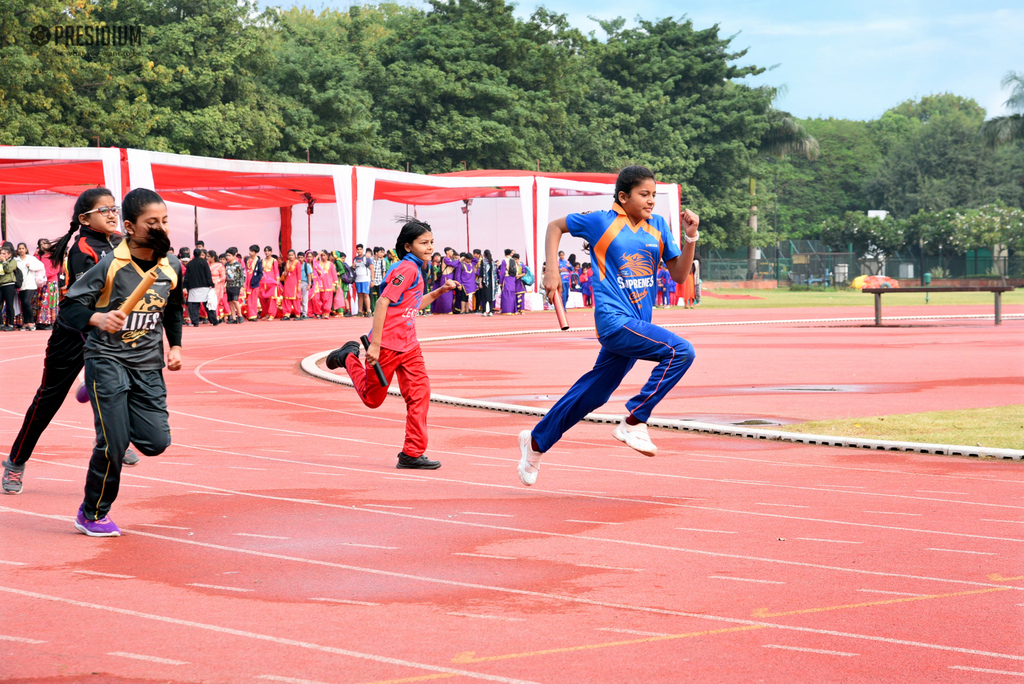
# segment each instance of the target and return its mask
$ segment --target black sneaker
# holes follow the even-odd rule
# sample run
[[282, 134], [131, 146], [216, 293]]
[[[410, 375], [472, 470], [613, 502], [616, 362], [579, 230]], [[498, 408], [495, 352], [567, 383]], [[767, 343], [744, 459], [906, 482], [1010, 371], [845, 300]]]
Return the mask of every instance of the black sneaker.
[[401, 451], [398, 456], [398, 462], [395, 468], [402, 469], [426, 469], [431, 470], [440, 468], [442, 464], [438, 461], [430, 461], [425, 455], [415, 458], [408, 456]]
[[136, 465], [139, 463], [140, 459], [136, 452], [132, 449], [128, 448], [125, 452], [122, 459], [122, 465], [127, 467], [131, 467]]
[[24, 465], [19, 467], [8, 461], [3, 461], [4, 471], [2, 478], [2, 491], [6, 494], [16, 495], [21, 493], [22, 489], [22, 481], [24, 470]]
[[355, 341], [349, 341], [339, 348], [331, 352], [326, 359], [326, 364], [327, 368], [333, 370], [339, 368], [344, 367], [347, 358], [350, 354], [354, 354], [358, 360], [361, 346]]

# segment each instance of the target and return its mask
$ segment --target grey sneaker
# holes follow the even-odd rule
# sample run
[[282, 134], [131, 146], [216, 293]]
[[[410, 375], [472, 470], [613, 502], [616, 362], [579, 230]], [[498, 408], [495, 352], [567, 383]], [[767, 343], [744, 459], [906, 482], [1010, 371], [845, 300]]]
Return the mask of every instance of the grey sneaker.
[[137, 465], [139, 463], [140, 459], [136, 452], [132, 448], [127, 448], [123, 456], [122, 463], [123, 466], [130, 467]]
[[5, 494], [10, 494], [15, 495], [22, 493], [22, 479], [24, 471], [24, 465], [19, 467], [8, 461], [3, 461], [4, 471], [2, 479], [2, 489]]

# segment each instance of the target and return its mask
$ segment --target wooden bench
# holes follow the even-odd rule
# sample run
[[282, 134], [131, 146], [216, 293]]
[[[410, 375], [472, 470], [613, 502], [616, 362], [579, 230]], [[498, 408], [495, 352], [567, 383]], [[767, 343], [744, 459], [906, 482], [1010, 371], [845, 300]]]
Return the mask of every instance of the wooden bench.
[[882, 322], [881, 307], [881, 295], [892, 293], [925, 293], [948, 292], [993, 292], [995, 299], [995, 325], [1001, 325], [1001, 293], [1015, 290], [1014, 286], [938, 286], [934, 287], [910, 287], [888, 288], [863, 288], [861, 292], [874, 294], [875, 318], [875, 324], [880, 326]]

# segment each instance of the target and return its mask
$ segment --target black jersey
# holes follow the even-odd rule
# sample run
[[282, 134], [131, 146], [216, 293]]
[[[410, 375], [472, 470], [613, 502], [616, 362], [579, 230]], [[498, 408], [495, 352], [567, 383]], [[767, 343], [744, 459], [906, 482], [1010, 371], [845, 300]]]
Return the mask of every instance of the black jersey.
[[123, 236], [117, 233], [108, 236], [103, 233], [82, 226], [78, 235], [74, 238], [66, 256], [66, 277], [65, 288], [70, 288], [78, 278], [92, 267], [107, 254], [112, 252], [117, 245], [123, 240]]
[[126, 242], [122, 242], [75, 282], [66, 295], [60, 314], [61, 324], [88, 333], [84, 355], [86, 359], [101, 357], [141, 370], [160, 369], [164, 367], [162, 335], [166, 327], [167, 336], [171, 346], [181, 346], [181, 322], [183, 301], [181, 264], [175, 256], [164, 256], [154, 263], [159, 277], [128, 316], [123, 328], [113, 334], [89, 326], [91, 313], [105, 313], [116, 308], [130, 296], [142, 279], [145, 272], [133, 258]]

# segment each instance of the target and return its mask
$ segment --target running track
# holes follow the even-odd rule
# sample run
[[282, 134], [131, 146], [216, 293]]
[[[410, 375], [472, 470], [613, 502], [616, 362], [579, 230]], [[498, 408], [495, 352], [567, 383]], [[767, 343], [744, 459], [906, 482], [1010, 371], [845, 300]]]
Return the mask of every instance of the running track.
[[[432, 405], [430, 455], [444, 462], [442, 470], [413, 474], [392, 468], [401, 443], [405, 407], [397, 397], [369, 412], [348, 389], [304, 376], [297, 361], [365, 332], [367, 321], [342, 320], [187, 329], [184, 372], [167, 375], [175, 443], [166, 454], [127, 470], [112, 516], [126, 532], [120, 539], [91, 539], [76, 533], [69, 520], [78, 506], [92, 434], [89, 407], [68, 400], [27, 469], [25, 494], [1, 498], [0, 679], [29, 682], [317, 682], [343, 684], [448, 680], [559, 682], [1012, 682], [1024, 678], [1024, 504], [1022, 463], [852, 450], [656, 431], [659, 457], [647, 459], [612, 441], [607, 425], [581, 424], [545, 457], [538, 485], [527, 490], [515, 477], [515, 437], [533, 418]], [[784, 324], [678, 328], [698, 349], [695, 366], [657, 414], [728, 421], [765, 417], [778, 422], [1023, 403], [1024, 365], [1019, 350], [1024, 321], [1012, 318], [996, 329], [988, 320], [916, 322], [878, 329], [857, 324]], [[591, 333], [566, 333], [425, 344], [435, 392], [546, 406], [592, 363], [597, 348]], [[0, 340], [5, 393], [0, 400], [0, 441], [9, 445], [37, 380], [45, 334], [7, 333]], [[716, 322], [870, 315], [863, 309], [657, 312], [657, 322]], [[432, 317], [419, 321], [420, 337], [545, 327], [546, 315], [514, 317]], [[641, 363], [604, 411], [617, 412], [651, 366]], [[943, 313], [989, 313], [980, 307], [943, 307]], [[917, 314], [921, 309], [889, 307], [886, 315]], [[573, 312], [573, 325], [590, 325], [584, 314]]]

